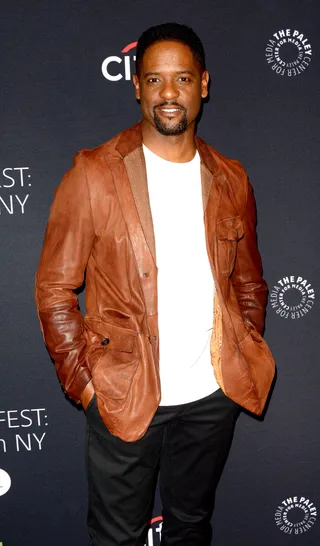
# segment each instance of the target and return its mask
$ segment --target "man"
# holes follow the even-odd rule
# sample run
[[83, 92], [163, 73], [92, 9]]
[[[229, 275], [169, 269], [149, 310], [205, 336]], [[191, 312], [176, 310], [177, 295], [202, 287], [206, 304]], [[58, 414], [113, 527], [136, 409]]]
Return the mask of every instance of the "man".
[[[202, 546], [211, 544], [210, 520], [216, 486], [226, 459], [240, 405], [258, 414], [262, 412], [274, 373], [274, 362], [262, 337], [267, 288], [261, 276], [261, 263], [256, 243], [254, 199], [245, 172], [238, 162], [224, 158], [194, 134], [202, 99], [207, 98], [209, 78], [202, 44], [191, 28], [172, 23], [149, 28], [138, 41], [134, 92], [141, 105], [142, 122], [128, 129], [94, 150], [84, 150], [76, 156], [74, 166], [65, 176], [55, 196], [47, 228], [36, 284], [36, 299], [44, 337], [65, 392], [85, 408], [87, 416], [87, 461], [89, 488], [89, 528], [92, 546], [141, 545], [145, 539], [146, 527], [151, 514], [154, 491], [159, 469], [163, 514], [162, 545]], [[82, 284], [86, 273], [86, 316], [82, 318], [74, 290]]]

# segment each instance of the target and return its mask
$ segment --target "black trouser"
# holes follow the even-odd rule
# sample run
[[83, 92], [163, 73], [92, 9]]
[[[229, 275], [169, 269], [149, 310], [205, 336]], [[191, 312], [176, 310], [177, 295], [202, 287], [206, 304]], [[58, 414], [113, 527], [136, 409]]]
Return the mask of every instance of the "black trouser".
[[135, 442], [128, 443], [112, 435], [105, 426], [99, 414], [95, 399], [90, 403], [87, 413], [87, 466], [89, 490], [89, 504], [88, 523], [92, 546], [141, 546], [145, 543], [147, 526], [151, 518], [155, 487], [160, 468], [160, 490], [163, 509], [162, 546], [209, 546], [211, 541], [211, 527], [210, 523], [213, 507], [215, 490], [227, 457], [239, 408], [219, 390], [211, 395], [198, 401], [177, 406], [160, 406], [143, 438]]

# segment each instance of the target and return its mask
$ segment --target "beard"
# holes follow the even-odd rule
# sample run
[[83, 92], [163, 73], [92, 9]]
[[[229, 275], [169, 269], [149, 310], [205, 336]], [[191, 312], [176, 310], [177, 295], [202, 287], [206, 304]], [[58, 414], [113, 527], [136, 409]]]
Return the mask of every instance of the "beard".
[[[154, 107], [153, 110], [155, 127], [159, 133], [165, 136], [175, 136], [180, 135], [187, 130], [187, 111], [183, 108], [183, 115], [179, 122], [171, 126], [167, 126], [166, 123], [161, 120], [159, 116], [157, 111], [157, 107]], [[170, 106], [179, 106], [180, 109], [182, 107], [176, 104], [170, 104]], [[164, 104], [160, 106], [165, 106]]]

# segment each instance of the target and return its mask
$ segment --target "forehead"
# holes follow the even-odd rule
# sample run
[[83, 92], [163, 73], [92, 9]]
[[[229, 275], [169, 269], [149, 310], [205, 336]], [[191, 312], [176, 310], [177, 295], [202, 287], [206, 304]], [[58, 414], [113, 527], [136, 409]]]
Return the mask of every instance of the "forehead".
[[161, 42], [156, 42], [147, 48], [143, 56], [142, 63], [142, 72], [158, 72], [172, 70], [172, 71], [195, 70], [199, 71], [199, 67], [189, 46], [177, 41], [159, 41]]

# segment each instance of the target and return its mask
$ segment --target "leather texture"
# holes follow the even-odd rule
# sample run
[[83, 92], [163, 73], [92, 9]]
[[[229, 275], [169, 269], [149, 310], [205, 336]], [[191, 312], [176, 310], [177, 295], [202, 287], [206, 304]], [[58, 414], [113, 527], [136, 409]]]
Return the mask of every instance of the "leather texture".
[[[83, 150], [76, 155], [73, 167], [67, 172], [55, 194], [46, 231], [44, 243], [36, 278], [36, 302], [44, 339], [63, 388], [77, 403], [87, 383], [92, 379], [100, 414], [110, 432], [126, 441], [133, 441], [143, 437], [160, 402], [159, 361], [159, 338], [157, 314], [157, 276], [156, 251], [142, 143], [141, 123], [140, 122], [93, 150]], [[256, 415], [262, 413], [274, 375], [274, 362], [268, 347], [262, 338], [267, 292], [267, 286], [262, 277], [260, 256], [257, 248], [255, 203], [251, 186], [241, 163], [223, 157], [197, 136], [196, 143], [201, 159], [201, 177], [207, 250], [216, 286], [214, 309], [215, 318], [211, 342], [212, 364], [218, 383], [227, 396]], [[86, 314], [82, 318], [75, 291], [86, 280]], [[185, 339], [176, 339], [177, 344], [189, 343], [193, 332], [185, 332]], [[180, 310], [172, 308], [178, 322]], [[183, 194], [177, 206], [183, 206]], [[108, 337], [109, 343], [101, 344]]]

